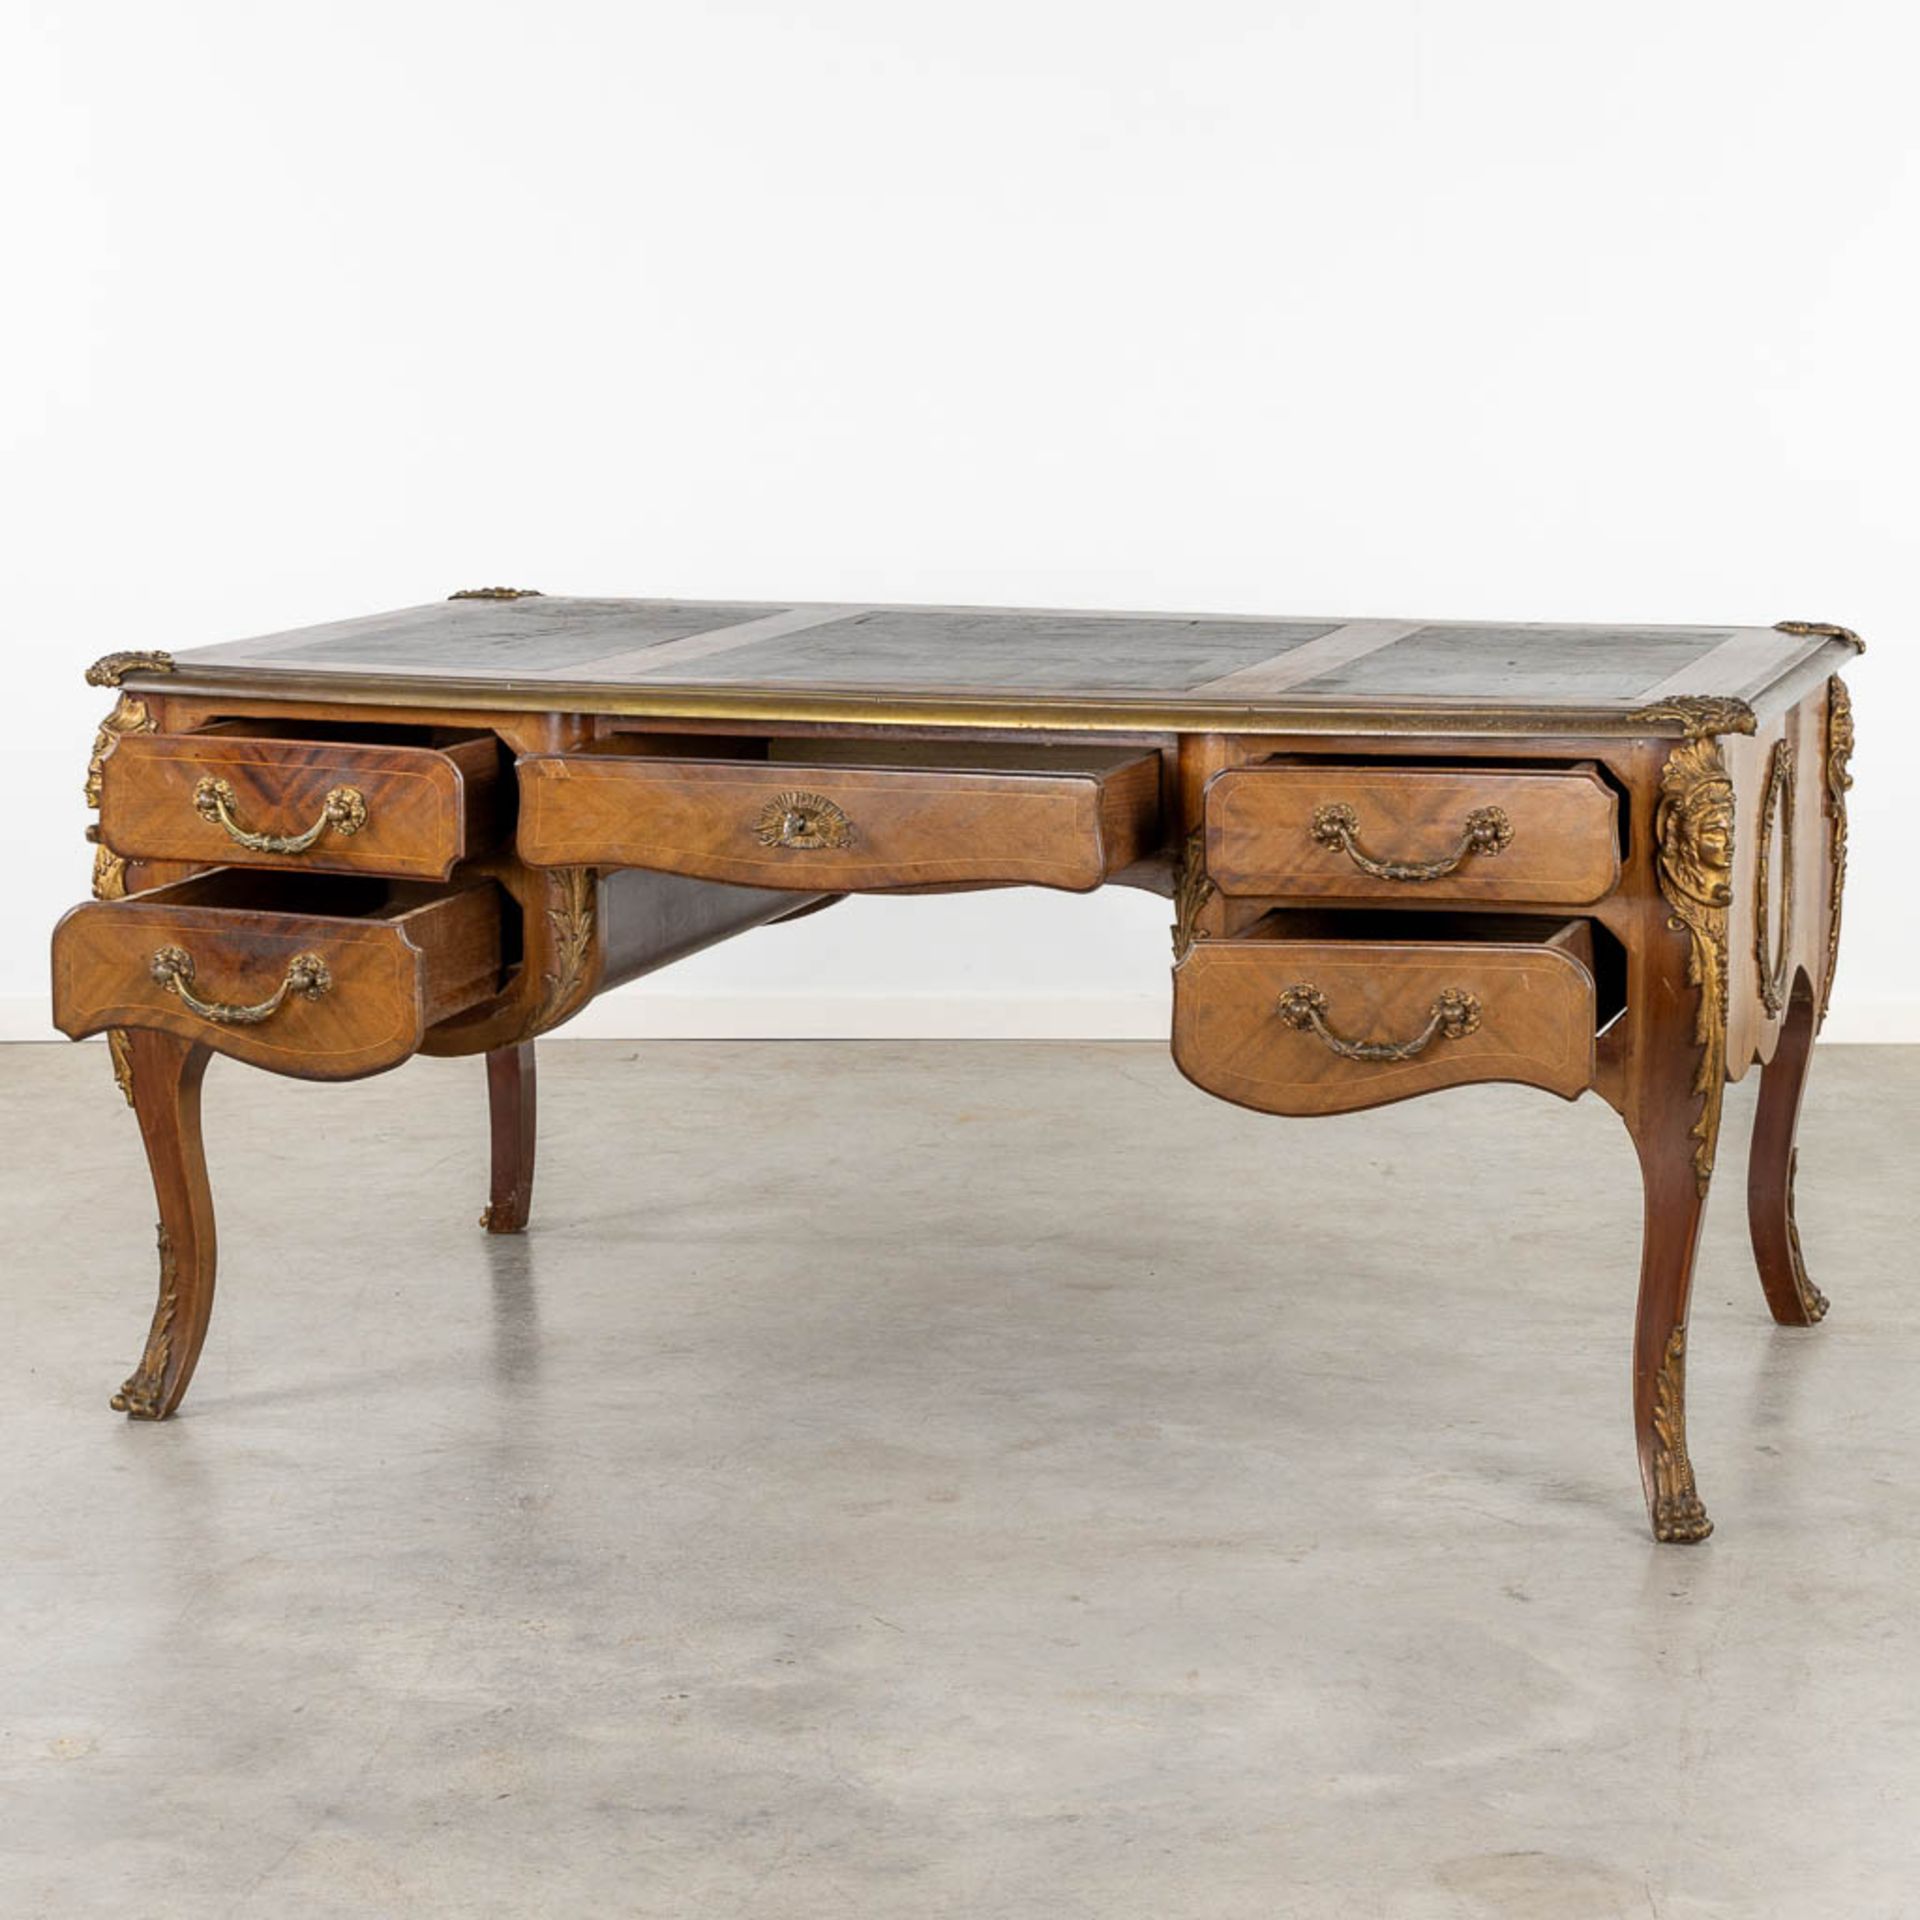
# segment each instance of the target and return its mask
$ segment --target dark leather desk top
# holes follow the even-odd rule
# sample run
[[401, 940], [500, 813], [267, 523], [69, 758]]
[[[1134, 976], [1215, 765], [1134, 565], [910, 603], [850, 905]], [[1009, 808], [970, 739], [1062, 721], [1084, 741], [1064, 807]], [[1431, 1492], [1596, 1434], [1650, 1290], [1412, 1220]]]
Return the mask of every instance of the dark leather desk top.
[[178, 690], [356, 702], [413, 700], [692, 717], [782, 718], [871, 723], [1262, 730], [1280, 728], [1619, 733], [1667, 730], [1659, 709], [1677, 697], [1731, 701], [1763, 711], [1796, 698], [1858, 644], [1831, 627], [1517, 625], [902, 606], [567, 598], [487, 593], [190, 651], [177, 658]]

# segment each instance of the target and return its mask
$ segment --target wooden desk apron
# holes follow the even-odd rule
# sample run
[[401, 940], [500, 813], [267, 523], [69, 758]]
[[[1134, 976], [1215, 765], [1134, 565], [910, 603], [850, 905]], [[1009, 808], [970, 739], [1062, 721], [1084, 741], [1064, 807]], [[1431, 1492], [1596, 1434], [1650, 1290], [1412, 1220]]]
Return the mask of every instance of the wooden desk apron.
[[1684, 1434], [1686, 1328], [1692, 1269], [1728, 1081], [1763, 1063], [1747, 1209], [1762, 1286], [1776, 1321], [1806, 1327], [1827, 1310], [1804, 1267], [1793, 1215], [1794, 1128], [1811, 1045], [1831, 991], [1846, 861], [1851, 709], [1836, 670], [1860, 645], [1838, 626], [1622, 628], [1271, 620], [975, 609], [581, 600], [486, 588], [428, 606], [186, 653], [114, 653], [87, 677], [120, 693], [94, 744], [87, 796], [99, 810], [93, 896], [53, 936], [55, 1018], [71, 1036], [108, 1032], [116, 1078], [138, 1114], [159, 1201], [160, 1297], [144, 1354], [113, 1405], [144, 1419], [178, 1407], [207, 1330], [214, 1279], [213, 1213], [198, 1123], [198, 1086], [211, 1052], [308, 1079], [357, 1078], [423, 1053], [487, 1055], [493, 1152], [490, 1231], [525, 1227], [534, 1153], [533, 1043], [604, 990], [724, 938], [862, 893], [1037, 885], [1084, 892], [1113, 881], [1169, 894], [1173, 913], [1173, 1058], [1196, 1086], [1262, 1113], [1343, 1113], [1474, 1081], [1518, 1081], [1571, 1099], [1594, 1089], [1623, 1116], [1639, 1152], [1647, 1197], [1632, 1395], [1644, 1490], [1657, 1538], [1693, 1542], [1709, 1532]]

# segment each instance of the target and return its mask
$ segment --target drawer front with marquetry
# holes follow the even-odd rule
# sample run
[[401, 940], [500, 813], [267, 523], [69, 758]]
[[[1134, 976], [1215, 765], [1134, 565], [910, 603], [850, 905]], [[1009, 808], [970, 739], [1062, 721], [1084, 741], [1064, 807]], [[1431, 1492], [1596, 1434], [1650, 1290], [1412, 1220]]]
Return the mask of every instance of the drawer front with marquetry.
[[1611, 892], [1619, 877], [1618, 798], [1596, 769], [1588, 765], [1549, 768], [1431, 767], [1303, 762], [1230, 769], [1210, 782], [1205, 799], [1207, 873], [1225, 894], [1245, 897], [1518, 904], [1586, 905]]
[[[1173, 1053], [1181, 1072], [1211, 1093], [1259, 1110], [1296, 1116], [1350, 1111], [1464, 1083], [1514, 1080], [1573, 1098], [1591, 1084], [1595, 1051], [1596, 999], [1591, 931], [1585, 922], [1488, 915], [1377, 916], [1272, 914], [1242, 938], [1197, 942], [1174, 973]], [[1399, 937], [1397, 930], [1413, 918], [1432, 921], [1429, 937]], [[1375, 918], [1395, 922], [1395, 935], [1377, 938]]]
[[532, 866], [636, 866], [755, 887], [839, 892], [1014, 884], [1087, 891], [1158, 845], [1159, 758], [1136, 750], [1110, 756], [1060, 755], [1032, 766], [683, 760], [608, 753], [539, 755], [520, 760], [519, 853]]
[[500, 750], [490, 736], [427, 746], [290, 738], [213, 729], [190, 734], [127, 734], [115, 742], [102, 767], [100, 838], [116, 853], [137, 860], [278, 867], [445, 879], [459, 861], [484, 852], [494, 837]]
[[296, 1077], [329, 1080], [357, 1078], [399, 1064], [417, 1050], [428, 1027], [476, 1005], [498, 989], [502, 970], [501, 895], [489, 881], [444, 891], [413, 883], [331, 877], [309, 879], [224, 868], [120, 900], [89, 903], [71, 911], [56, 929], [52, 953], [55, 1024], [74, 1038], [111, 1028], [147, 1027], [208, 1044], [223, 1053]]

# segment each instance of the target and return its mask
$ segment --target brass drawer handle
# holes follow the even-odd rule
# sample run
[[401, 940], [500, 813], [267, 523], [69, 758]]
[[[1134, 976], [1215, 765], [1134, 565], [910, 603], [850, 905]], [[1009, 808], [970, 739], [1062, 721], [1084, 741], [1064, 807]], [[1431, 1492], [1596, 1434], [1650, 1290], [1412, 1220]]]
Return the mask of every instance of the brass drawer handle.
[[758, 817], [754, 832], [762, 845], [801, 850], [845, 848], [854, 844], [853, 828], [845, 812], [831, 800], [819, 794], [796, 790], [779, 793], [766, 802]]
[[193, 795], [195, 810], [204, 818], [221, 826], [235, 843], [252, 851], [283, 855], [302, 853], [312, 848], [329, 829], [345, 839], [359, 833], [368, 823], [368, 810], [362, 791], [350, 785], [336, 786], [326, 794], [320, 816], [303, 834], [282, 836], [255, 832], [244, 828], [234, 816], [235, 793], [227, 780], [209, 775], [198, 782]]
[[1475, 807], [1466, 817], [1460, 842], [1450, 854], [1423, 863], [1380, 859], [1370, 855], [1358, 844], [1358, 819], [1354, 809], [1345, 803], [1328, 803], [1315, 809], [1310, 832], [1319, 845], [1343, 849], [1355, 865], [1370, 876], [1389, 881], [1428, 881], [1450, 874], [1472, 855], [1498, 855], [1512, 842], [1514, 831], [1508, 815], [1498, 806]]
[[150, 969], [153, 980], [176, 995], [190, 1011], [214, 1023], [224, 1025], [259, 1025], [273, 1016], [294, 992], [312, 1001], [331, 990], [333, 983], [329, 969], [318, 955], [303, 952], [293, 957], [278, 989], [265, 1001], [248, 1005], [198, 999], [188, 984], [194, 978], [195, 964], [189, 953], [175, 946], [164, 946], [154, 953]]
[[1418, 1035], [1404, 1042], [1366, 1042], [1346, 1039], [1330, 1030], [1324, 1019], [1328, 1003], [1325, 994], [1310, 983], [1293, 984], [1280, 995], [1276, 1010], [1285, 1024], [1302, 1031], [1311, 1030], [1331, 1051], [1343, 1058], [1363, 1062], [1396, 1062], [1414, 1059], [1438, 1038], [1459, 1039], [1474, 1032], [1481, 1023], [1481, 1002], [1472, 994], [1454, 987], [1442, 990], [1433, 1004], [1427, 1025]]

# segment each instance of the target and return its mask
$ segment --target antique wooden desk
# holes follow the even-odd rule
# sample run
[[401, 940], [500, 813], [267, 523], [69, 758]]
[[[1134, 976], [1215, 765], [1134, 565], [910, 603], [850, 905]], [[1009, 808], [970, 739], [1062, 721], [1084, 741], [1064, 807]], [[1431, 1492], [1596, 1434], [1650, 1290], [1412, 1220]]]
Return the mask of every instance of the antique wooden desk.
[[1760, 1281], [1775, 1320], [1805, 1327], [1827, 1310], [1804, 1267], [1793, 1212], [1796, 1112], [1840, 934], [1852, 718], [1838, 668], [1860, 644], [1842, 627], [1617, 628], [1242, 619], [848, 605], [736, 605], [573, 599], [486, 588], [425, 607], [188, 652], [110, 654], [87, 677], [120, 693], [96, 740], [87, 789], [99, 812], [93, 895], [53, 936], [55, 1018], [70, 1036], [108, 1031], [116, 1077], [138, 1115], [159, 1203], [159, 1299], [142, 1359], [112, 1403], [135, 1418], [164, 1419], [180, 1405], [209, 1325], [216, 1237], [197, 1103], [210, 1052], [310, 1080], [368, 1076], [421, 1053], [486, 1055], [492, 1126], [491, 1232], [525, 1227], [534, 1160], [533, 1044], [604, 990], [716, 941], [866, 892], [1127, 883], [1172, 897], [1174, 1060], [1197, 1087], [1266, 1114], [1343, 1113], [1475, 1081], [1518, 1081], [1570, 1099], [1594, 1089], [1624, 1117], [1643, 1167], [1646, 1214], [1631, 1379], [1642, 1482], [1656, 1537], [1696, 1542], [1710, 1531], [1684, 1437], [1686, 1327], [1692, 1269], [1728, 1080], [1763, 1062], [1747, 1200]]

